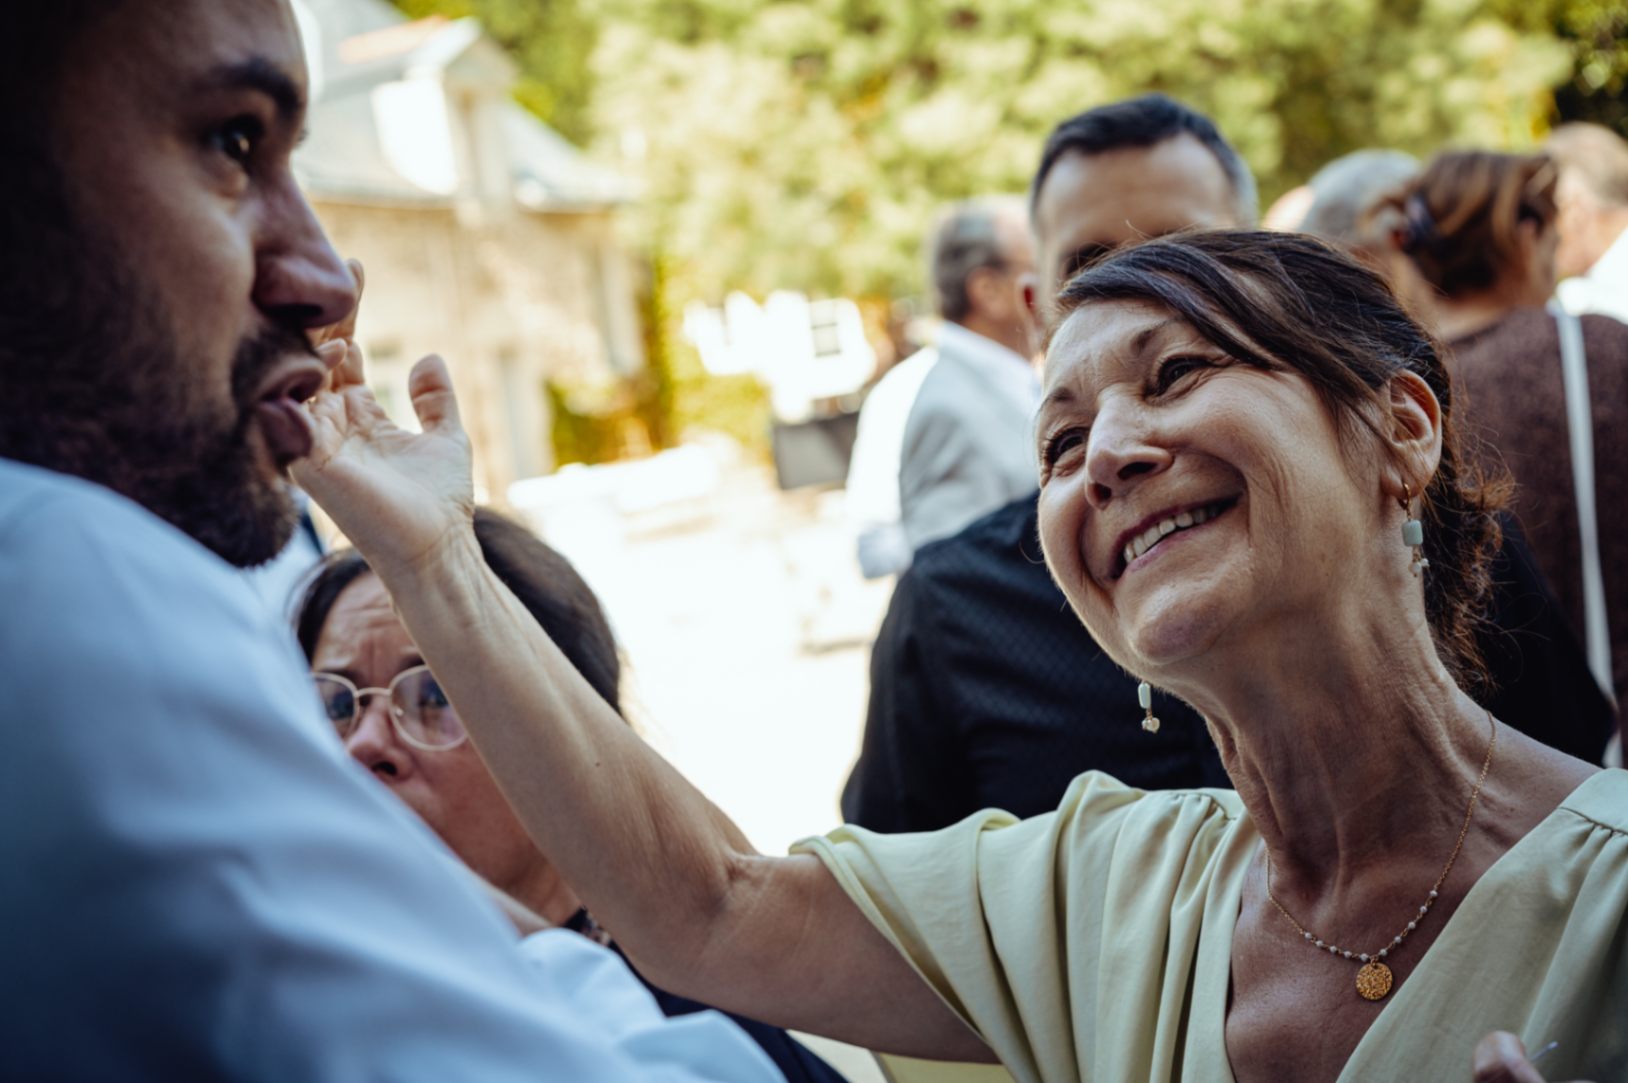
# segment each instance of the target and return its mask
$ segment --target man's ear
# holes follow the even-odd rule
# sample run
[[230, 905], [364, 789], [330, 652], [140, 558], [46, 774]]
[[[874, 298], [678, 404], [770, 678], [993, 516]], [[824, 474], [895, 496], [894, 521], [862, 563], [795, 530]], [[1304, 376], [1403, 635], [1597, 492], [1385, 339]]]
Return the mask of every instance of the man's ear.
[[1390, 379], [1386, 394], [1384, 435], [1392, 465], [1387, 468], [1384, 482], [1393, 497], [1402, 497], [1407, 486], [1416, 494], [1423, 491], [1439, 465], [1443, 438], [1443, 420], [1439, 401], [1424, 379], [1413, 372], [1401, 372]]
[[1029, 314], [1035, 327], [1044, 325], [1037, 311], [1037, 295], [1038, 277], [1035, 271], [1027, 271], [1020, 274], [1017, 287], [1022, 305]]
[[1037, 330], [1037, 334], [1045, 334], [1039, 330], [1045, 327], [1045, 319], [1040, 318], [1039, 298], [1040, 276], [1030, 269], [1017, 276], [1017, 300], [1022, 301], [1022, 305], [1029, 315], [1029, 319]]

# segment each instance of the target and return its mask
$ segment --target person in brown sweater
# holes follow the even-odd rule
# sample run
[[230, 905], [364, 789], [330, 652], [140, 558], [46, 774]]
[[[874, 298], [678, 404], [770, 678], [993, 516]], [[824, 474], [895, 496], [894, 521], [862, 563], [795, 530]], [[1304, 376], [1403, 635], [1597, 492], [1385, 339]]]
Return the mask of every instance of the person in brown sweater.
[[[1481, 455], [1502, 460], [1516, 480], [1515, 506], [1540, 569], [1548, 579], [1580, 640], [1585, 632], [1581, 548], [1557, 321], [1544, 306], [1555, 285], [1556, 170], [1548, 157], [1450, 151], [1436, 157], [1419, 176], [1381, 203], [1400, 224], [1391, 232], [1398, 258], [1390, 261], [1402, 295], [1414, 298], [1449, 349], [1460, 414], [1481, 442]], [[1628, 326], [1604, 316], [1583, 316], [1581, 322], [1592, 412], [1595, 505], [1613, 666], [1612, 681], [1619, 706], [1628, 690]]]

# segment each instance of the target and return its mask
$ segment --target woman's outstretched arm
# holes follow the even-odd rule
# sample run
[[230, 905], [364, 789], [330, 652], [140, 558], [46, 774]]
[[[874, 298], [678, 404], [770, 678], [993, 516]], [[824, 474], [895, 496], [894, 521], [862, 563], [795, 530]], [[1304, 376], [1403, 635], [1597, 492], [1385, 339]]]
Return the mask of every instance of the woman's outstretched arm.
[[487, 569], [473, 534], [469, 452], [444, 362], [430, 357], [414, 368], [410, 392], [424, 432], [411, 434], [390, 424], [362, 382], [361, 356], [353, 344], [336, 342], [324, 349], [349, 348], [329, 387], [313, 402], [318, 448], [296, 475], [359, 548], [387, 587], [410, 634], [451, 698], [483, 758], [537, 844], [651, 980], [675, 992], [759, 1019], [889, 1051], [950, 1059], [987, 1060], [991, 1055], [863, 916], [816, 858], [760, 856], [727, 817], [636, 736], [579, 675], [515, 597]]
[[448, 692], [492, 772], [535, 840], [641, 969], [660, 986], [739, 1013], [873, 1047], [967, 1059], [982, 1047], [853, 905], [817, 858], [810, 856], [770, 857], [757, 854], [732, 822], [633, 733], [578, 674], [516, 598], [486, 569], [472, 532], [450, 536], [435, 558], [412, 570], [398, 569], [385, 580], [405, 624]]

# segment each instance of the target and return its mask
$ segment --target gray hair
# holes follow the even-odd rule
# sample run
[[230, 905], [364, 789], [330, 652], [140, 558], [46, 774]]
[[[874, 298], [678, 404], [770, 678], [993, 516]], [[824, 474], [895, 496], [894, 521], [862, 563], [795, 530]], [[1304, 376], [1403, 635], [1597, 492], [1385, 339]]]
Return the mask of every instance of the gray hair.
[[1583, 122], [1573, 122], [1558, 126], [1544, 143], [1544, 149], [1565, 171], [1573, 171], [1593, 195], [1604, 203], [1628, 207], [1628, 142], [1612, 130], [1601, 125]]
[[1300, 227], [1301, 231], [1347, 247], [1361, 247], [1370, 241], [1365, 224], [1369, 212], [1380, 200], [1418, 175], [1421, 167], [1417, 159], [1401, 151], [1380, 149], [1365, 149], [1353, 152], [1324, 165], [1309, 183], [1315, 199]]
[[932, 236], [928, 254], [929, 274], [934, 293], [936, 310], [946, 319], [958, 323], [966, 319], [972, 308], [966, 285], [972, 274], [981, 268], [1002, 266], [1008, 256], [1002, 246], [998, 222], [1004, 216], [1011, 216], [1021, 223], [1025, 212], [1023, 198], [1016, 196], [986, 196], [957, 203], [942, 214]]

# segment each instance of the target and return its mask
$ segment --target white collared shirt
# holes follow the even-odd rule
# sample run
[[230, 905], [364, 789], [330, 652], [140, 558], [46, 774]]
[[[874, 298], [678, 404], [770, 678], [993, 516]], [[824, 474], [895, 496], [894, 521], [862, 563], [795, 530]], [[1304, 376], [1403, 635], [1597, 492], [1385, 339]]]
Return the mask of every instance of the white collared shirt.
[[6, 1012], [0, 1079], [293, 1081], [357, 1080], [614, 1083], [636, 1080], [769, 1082], [782, 1078], [758, 1046], [715, 1011], [668, 1021], [626, 966], [610, 952], [561, 929], [536, 935], [518, 949], [513, 930], [430, 831], [346, 754], [325, 722], [291, 633], [242, 576], [200, 545], [129, 501], [80, 480], [0, 459], [0, 699], [7, 725], [0, 765], [0, 1001]]
[[938, 358], [936, 347], [928, 346], [893, 366], [870, 390], [861, 406], [845, 487], [844, 508], [855, 535], [856, 553], [864, 577], [876, 578], [901, 572], [910, 564], [911, 551], [900, 520], [899, 474], [905, 427], [918, 391]]
[[1606, 315], [1628, 324], [1628, 229], [1625, 229], [1586, 273], [1559, 282], [1556, 295], [1562, 306], [1575, 315], [1595, 314]]
[[986, 375], [999, 392], [1032, 418], [1038, 407], [1041, 396], [1040, 380], [1030, 359], [993, 340], [952, 322], [944, 321], [938, 330], [937, 343], [940, 353], [953, 353], [971, 363], [977, 370]]

